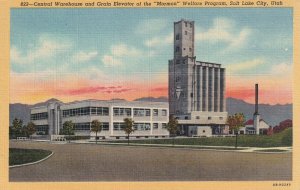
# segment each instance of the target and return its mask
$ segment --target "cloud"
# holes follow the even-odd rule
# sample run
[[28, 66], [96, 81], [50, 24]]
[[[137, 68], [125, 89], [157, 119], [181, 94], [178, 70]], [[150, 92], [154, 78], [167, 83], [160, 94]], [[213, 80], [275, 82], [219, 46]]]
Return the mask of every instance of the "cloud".
[[159, 86], [161, 87], [156, 87], [151, 89], [151, 91], [164, 92], [168, 92], [168, 87], [166, 86]]
[[123, 65], [123, 61], [122, 60], [130, 58], [135, 58], [144, 55], [144, 53], [140, 50], [134, 47], [126, 45], [127, 44], [117, 44], [119, 45], [115, 45], [111, 46], [110, 51], [110, 53], [103, 56], [102, 58], [102, 62], [107, 66], [119, 66]]
[[104, 55], [102, 59], [102, 63], [103, 61], [104, 65], [109, 66], [116, 66], [121, 65], [123, 64], [121, 60], [118, 59], [113, 57], [114, 56], [108, 55]]
[[167, 27], [168, 21], [160, 18], [161, 19], [149, 19], [141, 21], [137, 26], [135, 30], [136, 33], [139, 34], [148, 34], [157, 33], [161, 31]]
[[49, 58], [54, 56], [59, 53], [65, 52], [66, 50], [70, 49], [71, 45], [71, 43], [58, 41], [57, 39], [52, 39], [47, 36], [40, 36], [39, 40], [38, 40], [36, 48], [35, 48], [24, 53], [19, 49], [15, 46], [13, 44], [10, 53], [11, 62], [13, 63], [20, 64], [29, 64], [38, 59], [49, 59]]
[[97, 57], [98, 53], [97, 51], [85, 52], [81, 51], [79, 52], [73, 56], [73, 60], [80, 62], [87, 62]]
[[227, 46], [223, 51], [223, 53], [230, 51], [236, 50], [242, 47], [246, 44], [248, 39], [252, 32], [251, 28], [246, 27], [242, 28], [243, 29], [237, 31], [234, 21], [226, 18], [218, 18], [214, 19], [212, 27], [205, 31], [200, 32], [195, 34], [195, 36], [196, 40], [203, 41], [208, 41], [209, 43], [214, 44], [222, 42], [227, 44]]
[[159, 47], [172, 44], [173, 42], [173, 33], [170, 33], [169, 35], [162, 37], [154, 37], [150, 39], [145, 41], [144, 44], [148, 47], [155, 47], [159, 46]]
[[72, 89], [62, 93], [72, 95], [79, 95], [95, 93], [109, 93], [107, 94], [116, 93], [121, 93], [126, 92], [132, 90], [132, 89], [127, 88], [120, 86], [93, 86], [89, 87], [85, 87], [77, 89]]
[[122, 56], [139, 56], [141, 53], [141, 51], [133, 47], [129, 47], [128, 45], [124, 44], [120, 44], [116, 45], [113, 45], [111, 48], [111, 52], [113, 56], [121, 57]]
[[228, 69], [230, 74], [240, 71], [249, 70], [261, 65], [265, 63], [266, 62], [262, 59], [258, 58], [256, 59], [255, 59], [248, 61], [243, 62], [235, 64], [231, 64], [227, 66]]
[[288, 75], [292, 73], [293, 67], [292, 69], [292, 64], [284, 63], [279, 63], [281, 64], [277, 64], [273, 66], [272, 65], [271, 72], [273, 74], [281, 74]]

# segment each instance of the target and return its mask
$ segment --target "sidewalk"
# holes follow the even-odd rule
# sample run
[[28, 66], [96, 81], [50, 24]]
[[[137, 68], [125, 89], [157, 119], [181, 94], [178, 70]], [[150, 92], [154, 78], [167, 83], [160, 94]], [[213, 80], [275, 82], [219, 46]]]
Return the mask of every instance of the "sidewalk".
[[[237, 149], [234, 148], [236, 147], [230, 146], [217, 146], [197, 145], [186, 145], [158, 144], [148, 144], [130, 143], [129, 146], [142, 146], [153, 147], [157, 147], [164, 148], [162, 147], [168, 148], [166, 147], [175, 148], [187, 148], [196, 149], [207, 150], [226, 151], [247, 152], [268, 153], [283, 153], [292, 152], [292, 147], [237, 147]], [[128, 144], [126, 143], [118, 143], [110, 142], [98, 141], [97, 145], [114, 145], [119, 146], [117, 145], [124, 146], [128, 146]], [[78, 140], [76, 141], [71, 141], [71, 143], [88, 144], [96, 144], [95, 141], [91, 142], [92, 141], [82, 140]], [[263, 151], [266, 150], [265, 152]]]

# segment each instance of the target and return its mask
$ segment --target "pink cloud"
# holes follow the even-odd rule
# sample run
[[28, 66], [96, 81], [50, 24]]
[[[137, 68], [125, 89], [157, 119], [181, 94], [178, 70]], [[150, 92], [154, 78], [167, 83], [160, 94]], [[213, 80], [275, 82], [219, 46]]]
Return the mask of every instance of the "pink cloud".
[[156, 87], [151, 89], [151, 91], [162, 92], [168, 92], [168, 87], [166, 86], [162, 87]]
[[63, 94], [72, 95], [81, 95], [85, 94], [98, 93], [98, 92], [103, 93], [109, 93], [107, 94], [115, 93], [119, 93], [126, 92], [132, 90], [132, 89], [127, 88], [120, 86], [107, 86], [109, 87], [103, 86], [94, 86], [92, 87], [85, 87], [77, 89], [71, 89], [66, 91], [62, 91]]

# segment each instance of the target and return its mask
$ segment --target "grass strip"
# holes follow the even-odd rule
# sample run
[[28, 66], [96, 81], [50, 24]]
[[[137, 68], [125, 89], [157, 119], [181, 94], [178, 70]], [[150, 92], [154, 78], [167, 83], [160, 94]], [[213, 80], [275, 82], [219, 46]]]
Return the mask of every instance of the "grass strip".
[[24, 149], [14, 148], [10, 148], [9, 151], [9, 164], [10, 166], [15, 165], [17, 165], [29, 163], [38, 161], [50, 155], [52, 152], [48, 150], [34, 149]]

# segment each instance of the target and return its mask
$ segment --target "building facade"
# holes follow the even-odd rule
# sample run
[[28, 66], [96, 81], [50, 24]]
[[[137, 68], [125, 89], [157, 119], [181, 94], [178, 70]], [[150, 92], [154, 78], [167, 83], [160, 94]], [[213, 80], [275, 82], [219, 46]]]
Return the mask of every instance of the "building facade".
[[[227, 117], [225, 97], [225, 68], [221, 68], [221, 64], [198, 61], [196, 60], [194, 43], [195, 39], [195, 28], [194, 21], [182, 20], [174, 23], [174, 56], [172, 60], [169, 60], [169, 106], [170, 114], [178, 118], [181, 126], [182, 134], [190, 136], [200, 136], [197, 131], [202, 131], [203, 136], [209, 136], [215, 134], [221, 134], [223, 133]], [[209, 127], [210, 129], [199, 130], [197, 128], [200, 127]], [[206, 131], [212, 131], [207, 133]]]
[[[256, 135], [267, 135], [268, 130], [270, 127], [267, 122], [260, 118], [258, 124], [256, 124], [255, 125], [254, 120], [250, 119], [249, 120], [245, 122], [245, 126], [241, 128], [240, 127], [239, 134]], [[257, 122], [256, 120], [255, 122]]]
[[75, 135], [80, 136], [90, 136], [92, 140], [95, 136], [95, 132], [91, 132], [91, 122], [94, 120], [99, 120], [102, 124], [102, 131], [97, 135], [101, 138], [125, 138], [127, 134], [123, 131], [124, 125], [124, 118], [132, 118], [134, 121], [134, 125], [135, 131], [130, 135], [138, 138], [142, 137], [147, 138], [152, 138], [165, 137], [169, 136], [169, 132], [165, 129], [168, 122], [169, 114], [168, 103], [160, 102], [143, 102], [135, 101], [131, 102], [127, 101], [110, 101], [88, 100], [83, 101], [79, 101], [68, 103], [56, 102], [52, 102], [45, 106], [31, 108], [31, 120], [37, 127], [37, 135], [59, 135], [63, 127], [63, 123], [67, 121], [71, 121], [74, 123], [75, 131]]

